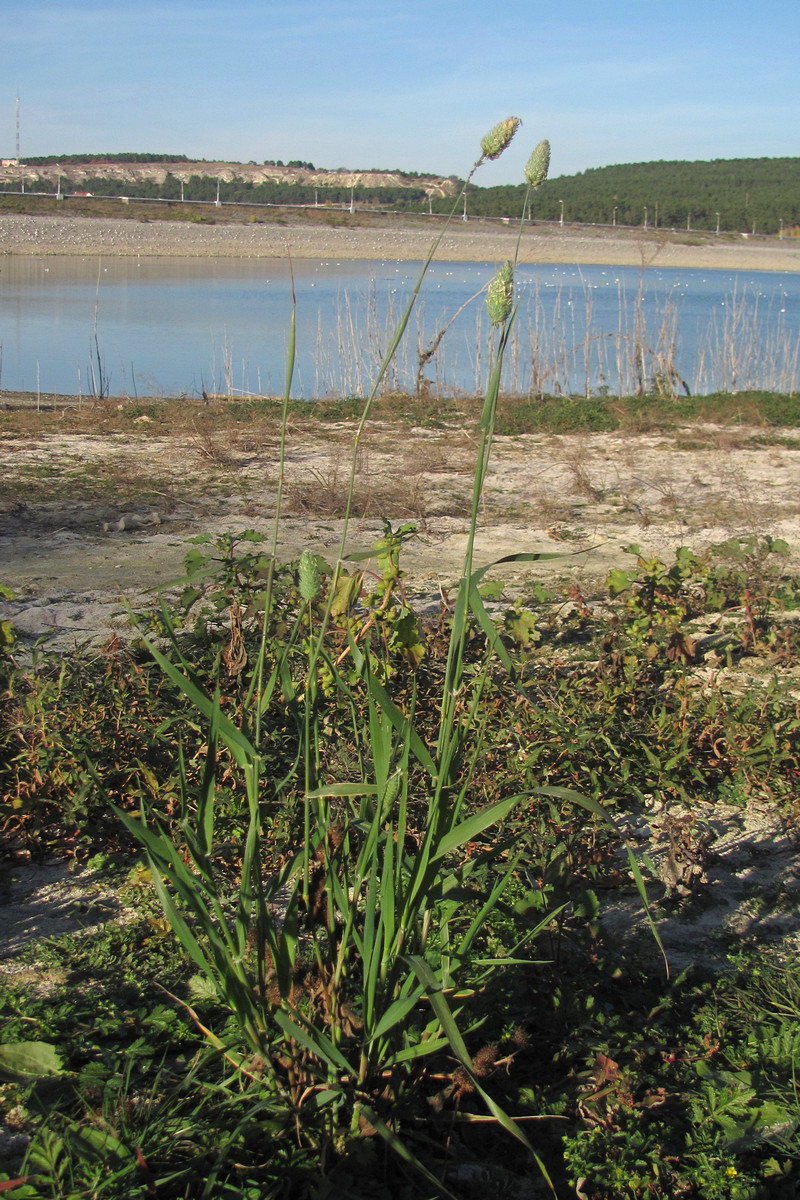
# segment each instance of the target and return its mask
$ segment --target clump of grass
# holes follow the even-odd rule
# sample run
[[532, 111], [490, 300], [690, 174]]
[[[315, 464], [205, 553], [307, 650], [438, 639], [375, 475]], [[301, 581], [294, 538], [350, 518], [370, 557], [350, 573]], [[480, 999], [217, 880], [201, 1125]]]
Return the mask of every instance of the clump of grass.
[[[502, 267], [489, 299], [490, 317], [497, 330], [492, 378], [484, 401], [467, 547], [444, 668], [436, 745], [429, 751], [416, 729], [414, 691], [403, 706], [386, 690], [388, 678], [367, 637], [357, 634], [349, 616], [356, 593], [345, 565], [359, 451], [372, 407], [408, 323], [422, 280], [447, 225], [433, 245], [358, 419], [346, 482], [341, 544], [326, 587], [323, 583], [324, 566], [306, 553], [300, 561], [298, 614], [277, 658], [267, 654], [267, 631], [275, 603], [273, 560], [267, 565], [262, 606], [263, 633], [238, 723], [154, 644], [150, 649], [167, 677], [210, 723], [206, 771], [196, 802], [187, 803], [182, 845], [166, 831], [122, 817], [147, 850], [156, 888], [171, 925], [201, 973], [230, 1008], [243, 1040], [242, 1050], [225, 1052], [246, 1076], [253, 1074], [247, 1063], [257, 1056], [267, 1095], [278, 1091], [307, 1137], [331, 1148], [341, 1136], [358, 1137], [365, 1127], [432, 1181], [436, 1177], [404, 1141], [396, 1116], [426, 1077], [430, 1053], [447, 1045], [472, 1093], [483, 1098], [493, 1118], [536, 1157], [525, 1136], [484, 1089], [484, 1071], [468, 1049], [458, 1020], [461, 1003], [447, 998], [474, 960], [482, 931], [513, 880], [516, 858], [486, 843], [477, 864], [463, 852], [519, 803], [513, 794], [474, 810], [468, 799], [478, 741], [479, 705], [489, 678], [489, 657], [475, 670], [466, 664], [470, 610], [483, 627], [491, 651], [514, 670], [480, 600], [472, 558], [476, 524], [491, 445], [503, 357], [513, 321], [513, 262]], [[216, 869], [215, 805], [222, 751], [242, 777], [249, 814], [235, 911], [229, 911]], [[264, 769], [262, 738], [277, 689], [297, 714], [297, 767], [277, 790]], [[263, 872], [264, 817], [287, 787], [298, 796], [299, 847], [286, 846], [286, 862], [270, 881]], [[413, 628], [393, 601], [400, 541], [391, 528], [375, 551], [384, 573], [376, 617], [390, 614], [394, 633], [414, 655]], [[324, 698], [339, 693], [352, 710], [352, 742], [358, 753], [348, 772], [333, 771]], [[474, 168], [503, 151], [520, 123], [512, 118], [488, 134]], [[293, 328], [282, 426], [286, 427], [293, 363]], [[279, 540], [284, 440], [273, 545]], [[346, 639], [337, 654], [330, 639], [343, 620]], [[425, 801], [411, 809], [411, 787], [422, 788]], [[178, 651], [177, 635], [165, 613], [165, 628]], [[209, 1031], [210, 1042], [222, 1051], [223, 1041]]]

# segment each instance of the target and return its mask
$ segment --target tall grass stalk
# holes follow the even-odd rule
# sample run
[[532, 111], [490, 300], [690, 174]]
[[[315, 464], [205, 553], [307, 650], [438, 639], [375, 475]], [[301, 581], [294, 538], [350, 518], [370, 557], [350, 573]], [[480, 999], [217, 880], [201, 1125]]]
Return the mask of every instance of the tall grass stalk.
[[[556, 914], [546, 913], [537, 927], [524, 929], [506, 956], [480, 960], [480, 940], [515, 876], [521, 852], [501, 832], [503, 822], [524, 797], [515, 794], [477, 805], [470, 789], [481, 748], [482, 702], [494, 658], [513, 676], [514, 667], [481, 601], [478, 585], [488, 567], [474, 567], [475, 532], [490, 455], [503, 364], [517, 313], [513, 295], [514, 262], [505, 263], [488, 289], [487, 310], [492, 323], [491, 375], [483, 403], [467, 545], [453, 618], [439, 712], [438, 740], [431, 750], [417, 729], [414, 679], [401, 705], [370, 641], [352, 622], [360, 575], [346, 575], [347, 541], [359, 448], [375, 397], [402, 340], [427, 269], [445, 231], [435, 240], [362, 408], [354, 438], [345, 515], [338, 557], [326, 582], [324, 564], [308, 551], [300, 558], [296, 615], [276, 633], [271, 619], [272, 575], [264, 604], [262, 642], [239, 723], [198, 684], [163, 608], [173, 651], [150, 647], [165, 673], [209, 725], [205, 770], [196, 795], [185, 790], [181, 845], [152, 821], [123, 818], [146, 848], [161, 905], [186, 951], [235, 1018], [242, 1042], [231, 1046], [207, 1029], [208, 1041], [234, 1063], [245, 1085], [289, 1113], [296, 1132], [322, 1151], [368, 1129], [429, 1178], [439, 1194], [452, 1194], [412, 1150], [398, 1116], [446, 1050], [499, 1125], [526, 1147], [550, 1179], [526, 1137], [487, 1092], [473, 1064], [463, 1028], [471, 1022], [465, 1004], [476, 988], [510, 963]], [[219, 867], [215, 828], [216, 784], [223, 768], [241, 776], [248, 820], [238, 885], [231, 896]], [[294, 764], [282, 780], [267, 757], [264, 723], [278, 719], [295, 733]], [[277, 870], [267, 871], [264, 816], [283, 805], [302, 844], [279, 844]], [[388, 530], [376, 547], [387, 597], [396, 586], [402, 533]], [[486, 135], [481, 158], [497, 156], [519, 125], [512, 117]], [[479, 664], [465, 662], [471, 619], [485, 634], [487, 652]], [[351, 727], [332, 730], [324, 718], [328, 697], [336, 698]], [[285, 442], [283, 436], [272, 564], [276, 561]], [[581, 803], [604, 820], [598, 804], [552, 788], [549, 793]], [[282, 424], [286, 427], [294, 348], [292, 335]], [[466, 852], [480, 841], [480, 854]]]

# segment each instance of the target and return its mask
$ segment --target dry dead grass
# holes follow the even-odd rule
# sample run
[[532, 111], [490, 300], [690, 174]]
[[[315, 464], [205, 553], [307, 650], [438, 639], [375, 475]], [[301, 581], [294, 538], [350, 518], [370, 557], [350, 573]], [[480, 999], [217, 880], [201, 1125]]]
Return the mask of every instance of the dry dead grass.
[[[157, 402], [135, 405], [109, 401], [94, 405], [0, 410], [0, 505], [14, 528], [42, 521], [44, 528], [69, 527], [73, 510], [92, 505], [103, 521], [105, 508], [119, 513], [149, 507], [196, 523], [211, 515], [235, 511], [249, 518], [274, 513], [278, 466], [281, 403], [248, 406], [226, 403]], [[576, 527], [599, 533], [626, 523], [641, 531], [674, 530], [675, 545], [692, 541], [711, 529], [774, 533], [776, 522], [800, 513], [796, 482], [800, 451], [794, 445], [765, 446], [761, 430], [700, 424], [649, 433], [518, 434], [497, 438], [484, 498], [488, 514], [525, 523], [531, 528]], [[421, 523], [440, 517], [462, 517], [468, 510], [476, 446], [474, 402], [465, 400], [459, 421], [454, 419], [455, 402], [449, 403], [443, 428], [410, 424], [428, 410], [410, 397], [384, 397], [361, 442], [353, 515], [367, 518], [414, 519]], [[285, 510], [307, 519], [339, 517], [344, 512], [356, 423], [347, 403], [293, 407], [286, 439]]]

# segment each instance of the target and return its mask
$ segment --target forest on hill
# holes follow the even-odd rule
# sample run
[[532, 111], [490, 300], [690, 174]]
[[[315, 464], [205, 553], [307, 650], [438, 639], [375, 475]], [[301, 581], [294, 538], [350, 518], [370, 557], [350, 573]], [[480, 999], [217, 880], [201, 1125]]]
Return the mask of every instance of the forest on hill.
[[[716, 230], [768, 234], [800, 224], [800, 157], [697, 161], [662, 161], [602, 167], [548, 180], [535, 194], [530, 208], [533, 219], [560, 220], [562, 211], [566, 222], [629, 225], [647, 225], [679, 229]], [[521, 208], [525, 185], [470, 190], [467, 209], [476, 215], [509, 215]]]
[[158, 163], [184, 163], [190, 161], [186, 155], [145, 152], [124, 152], [120, 153], [100, 154], [85, 153], [81, 154], [30, 156], [24, 157], [24, 163], [30, 166], [69, 165], [77, 165], [93, 163], [136, 163], [143, 164]]
[[[529, 212], [532, 220], [690, 230], [769, 234], [800, 229], [800, 158], [750, 158], [706, 161], [663, 161], [607, 166], [549, 180], [532, 195]], [[432, 195], [434, 177], [421, 178], [413, 172], [394, 172], [387, 186], [343, 186], [333, 172], [317, 171], [313, 183], [298, 178], [257, 180], [235, 170], [243, 164], [213, 164], [221, 171], [178, 176], [169, 171], [161, 179], [142, 177], [134, 181], [106, 176], [93, 168], [102, 158], [85, 156], [86, 173], [74, 171], [75, 156], [66, 156], [57, 161], [73, 163], [70, 178], [59, 181], [63, 194], [80, 192], [98, 196], [129, 195], [134, 198], [270, 205], [351, 205], [409, 212], [418, 211], [449, 212], [453, 195]], [[466, 209], [471, 216], [516, 217], [521, 211], [526, 187], [522, 184], [491, 187], [469, 186]], [[183, 156], [124, 155], [128, 163], [185, 163]], [[54, 155], [41, 160], [26, 159], [26, 166], [53, 164]], [[294, 160], [286, 167], [313, 169], [312, 164]], [[51, 178], [40, 180], [44, 192], [55, 188]], [[122, 161], [123, 156], [108, 155], [103, 162]], [[34, 191], [38, 188], [29, 179], [25, 188]], [[325, 186], [325, 174], [331, 175], [331, 185]]]

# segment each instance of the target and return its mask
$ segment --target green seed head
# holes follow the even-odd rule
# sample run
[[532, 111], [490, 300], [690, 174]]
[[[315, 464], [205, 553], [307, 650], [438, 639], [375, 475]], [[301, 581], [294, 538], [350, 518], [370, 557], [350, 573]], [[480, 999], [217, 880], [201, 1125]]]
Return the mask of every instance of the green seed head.
[[514, 272], [511, 260], [507, 262], [500, 268], [488, 286], [487, 297], [487, 313], [494, 326], [504, 323], [508, 318], [511, 312], [513, 297]]
[[546, 180], [549, 171], [550, 155], [550, 142], [545, 139], [538, 144], [532, 153], [524, 169], [525, 178], [531, 187], [536, 188]]
[[309, 604], [316, 599], [320, 588], [320, 575], [316, 557], [310, 550], [304, 550], [300, 558], [299, 571], [299, 588], [302, 599]]
[[493, 127], [481, 141], [481, 148], [483, 159], [494, 160], [500, 156], [510, 143], [522, 122], [520, 118], [512, 116], [505, 119]]

